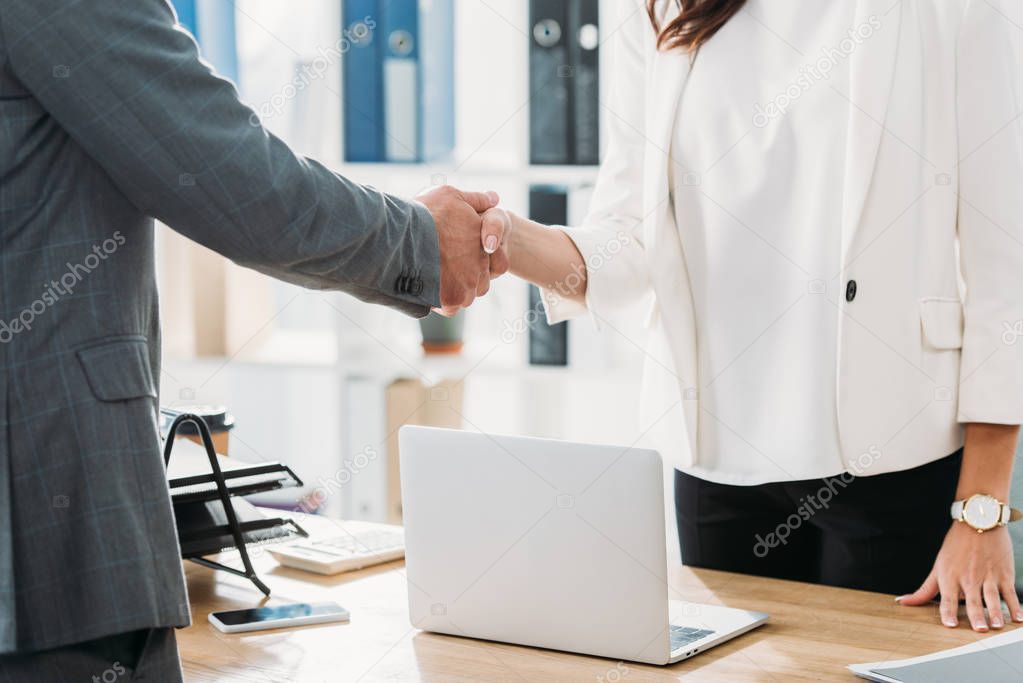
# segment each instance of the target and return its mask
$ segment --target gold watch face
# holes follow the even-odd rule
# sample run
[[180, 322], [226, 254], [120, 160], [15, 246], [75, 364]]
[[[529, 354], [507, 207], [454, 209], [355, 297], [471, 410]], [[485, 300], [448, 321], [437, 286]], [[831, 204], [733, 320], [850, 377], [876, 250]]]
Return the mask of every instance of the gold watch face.
[[972, 496], [965, 501], [963, 511], [963, 518], [973, 528], [982, 531], [991, 529], [998, 525], [1001, 513], [1001, 503], [991, 495], [978, 494]]

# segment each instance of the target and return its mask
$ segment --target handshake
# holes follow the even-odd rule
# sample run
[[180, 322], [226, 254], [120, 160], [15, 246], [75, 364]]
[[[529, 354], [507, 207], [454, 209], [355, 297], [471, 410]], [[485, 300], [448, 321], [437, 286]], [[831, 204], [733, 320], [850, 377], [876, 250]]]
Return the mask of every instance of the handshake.
[[430, 211], [436, 225], [440, 252], [440, 308], [434, 309], [444, 315], [452, 315], [489, 291], [491, 280], [507, 272], [510, 266], [507, 245], [511, 224], [508, 214], [497, 207], [499, 199], [496, 193], [463, 192], [450, 186], [440, 186], [429, 190], [415, 198]]

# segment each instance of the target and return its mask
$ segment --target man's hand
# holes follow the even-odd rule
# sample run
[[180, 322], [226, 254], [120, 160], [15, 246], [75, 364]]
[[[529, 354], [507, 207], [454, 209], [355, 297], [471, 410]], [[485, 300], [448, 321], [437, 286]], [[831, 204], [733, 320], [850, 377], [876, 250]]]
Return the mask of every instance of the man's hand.
[[445, 315], [452, 315], [460, 309], [470, 306], [477, 297], [487, 293], [491, 277], [490, 266], [491, 254], [499, 250], [504, 239], [503, 224], [499, 222], [490, 222], [485, 233], [481, 214], [495, 207], [500, 200], [496, 193], [463, 192], [450, 186], [440, 186], [429, 190], [418, 196], [417, 200], [424, 204], [433, 216], [438, 235], [441, 265], [440, 312]]

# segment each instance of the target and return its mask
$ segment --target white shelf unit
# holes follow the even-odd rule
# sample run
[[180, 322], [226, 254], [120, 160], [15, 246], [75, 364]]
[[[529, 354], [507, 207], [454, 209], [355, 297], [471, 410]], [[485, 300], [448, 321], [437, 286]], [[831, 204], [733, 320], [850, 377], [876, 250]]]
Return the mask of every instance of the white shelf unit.
[[[330, 487], [323, 509], [327, 515], [373, 520], [383, 519], [383, 493], [386, 489], [386, 457], [376, 458], [340, 486], [334, 485], [345, 464], [366, 447], [382, 447], [386, 439], [383, 394], [391, 380], [403, 377], [464, 380], [467, 429], [631, 444], [636, 435], [634, 413], [642, 358], [642, 310], [612, 321], [612, 329], [599, 337], [586, 319], [571, 323], [569, 368], [529, 367], [526, 334], [501, 335], [508, 325], [521, 323], [528, 306], [526, 285], [506, 277], [496, 282], [490, 296], [467, 311], [467, 350], [455, 359], [425, 358], [419, 348], [417, 322], [388, 309], [368, 306], [342, 295], [300, 291], [287, 285], [274, 284], [280, 317], [237, 355], [226, 359], [167, 359], [163, 381], [165, 403], [225, 403], [239, 418], [231, 453], [248, 460], [274, 459], [289, 462], [306, 481], [305, 491]], [[473, 190], [496, 190], [508, 208], [526, 215], [529, 184], [592, 185], [599, 169], [592, 166], [540, 166], [528, 164], [528, 2], [456, 1], [456, 150], [451, 161], [426, 164], [344, 164], [342, 150], [341, 62], [332, 58], [321, 76], [280, 104], [263, 123], [295, 148], [349, 178], [393, 194], [411, 196], [434, 184], [447, 183]], [[336, 0], [293, 0], [289, 3], [237, 0], [241, 96], [255, 107], [276, 101], [301, 68], [336, 45], [340, 35], [340, 3]], [[601, 0], [602, 35], [613, 33], [614, 0]], [[611, 45], [601, 46], [602, 74], [606, 74]], [[601, 78], [601, 98], [608, 92], [606, 78]]]

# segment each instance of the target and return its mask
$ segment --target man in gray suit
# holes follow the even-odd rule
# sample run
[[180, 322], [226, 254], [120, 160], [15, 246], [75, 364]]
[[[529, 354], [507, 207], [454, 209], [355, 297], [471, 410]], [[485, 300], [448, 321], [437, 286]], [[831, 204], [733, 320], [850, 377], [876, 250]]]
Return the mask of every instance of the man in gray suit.
[[451, 310], [470, 304], [506, 266], [499, 234], [481, 236], [480, 213], [495, 204], [496, 196], [439, 188], [411, 203], [344, 179], [311, 159], [301, 158], [257, 124], [230, 84], [211, 74], [165, 0], [5, 0], [0, 6], [0, 582], [0, 682], [112, 680], [128, 674], [154, 681], [181, 680], [173, 628], [189, 624], [190, 615], [160, 449], [157, 421], [160, 350], [153, 247], [154, 218], [240, 264], [303, 286], [338, 290], [421, 317], [435, 306]]

